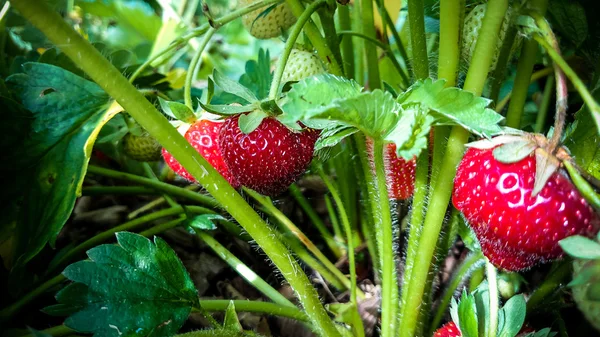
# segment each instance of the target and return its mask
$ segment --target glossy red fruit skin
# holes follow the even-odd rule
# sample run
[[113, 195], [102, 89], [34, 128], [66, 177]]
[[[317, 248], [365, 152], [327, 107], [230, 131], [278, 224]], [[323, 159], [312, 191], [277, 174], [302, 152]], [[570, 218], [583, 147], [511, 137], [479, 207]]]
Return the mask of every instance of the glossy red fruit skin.
[[220, 133], [220, 146], [223, 157], [228, 169], [239, 181], [243, 185], [267, 196], [276, 196], [283, 192], [305, 172], [313, 157], [314, 145], [318, 137], [318, 132], [311, 129], [300, 132], [292, 131], [275, 119], [270, 117], [264, 119], [257, 129], [245, 135], [238, 126], [239, 115], [226, 119]]
[[[239, 188], [241, 183], [230, 173], [225, 164], [219, 148], [219, 133], [225, 122], [219, 121], [213, 121], [205, 119], [196, 121], [187, 131], [184, 136], [189, 143], [197, 150], [199, 154], [209, 162], [234, 188]], [[190, 181], [195, 182], [195, 180], [172, 155], [163, 148], [162, 151], [163, 157], [168, 166], [180, 176]]]
[[461, 337], [461, 333], [459, 329], [456, 326], [454, 322], [449, 322], [443, 326], [434, 333], [433, 337]]
[[[405, 200], [413, 196], [414, 190], [416, 162], [414, 159], [407, 162], [404, 158], [399, 158], [396, 154], [396, 144], [390, 143], [385, 145], [384, 162], [386, 173], [386, 179], [388, 191], [388, 195], [390, 199], [401, 200]], [[371, 167], [374, 168], [373, 145], [373, 141], [367, 137], [366, 142], [367, 150], [371, 163]]]
[[516, 163], [506, 164], [497, 161], [493, 156], [493, 149], [481, 150], [470, 147], [459, 165], [454, 183], [453, 205], [462, 212], [479, 239], [483, 252], [493, 264], [502, 269], [513, 271], [527, 270], [537, 264], [560, 258], [563, 253], [557, 242], [564, 238], [576, 234], [592, 237], [597, 231], [600, 221], [591, 207], [579, 193], [567, 177], [559, 172], [553, 174], [540, 193], [534, 197], [531, 196], [535, 178], [536, 160], [533, 154]]

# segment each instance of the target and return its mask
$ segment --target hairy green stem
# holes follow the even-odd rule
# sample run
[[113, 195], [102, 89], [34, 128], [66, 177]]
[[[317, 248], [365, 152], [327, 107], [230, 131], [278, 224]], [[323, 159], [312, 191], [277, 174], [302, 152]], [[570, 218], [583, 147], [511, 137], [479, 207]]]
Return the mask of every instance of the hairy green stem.
[[[310, 20], [305, 24], [304, 31], [317, 51], [319, 56], [325, 64], [329, 66], [329, 70], [332, 74], [340, 76], [343, 75], [343, 71], [336, 59], [333, 53], [320, 33], [316, 25]], [[305, 10], [303, 5], [300, 0], [286, 0], [286, 2], [291, 8], [293, 13], [297, 18], [301, 17]]]
[[6, 321], [20, 311], [26, 305], [47, 291], [61, 283], [67, 279], [61, 274], [60, 274], [43, 283], [31, 291], [24, 295], [16, 302], [6, 307], [0, 311], [0, 323]]
[[460, 284], [464, 282], [464, 281], [474, 269], [479, 268], [485, 262], [483, 254], [479, 250], [478, 252], [474, 252], [468, 255], [454, 273], [445, 290], [442, 296], [440, 303], [437, 308], [434, 317], [430, 326], [430, 330], [428, 336], [433, 336], [434, 331], [439, 325], [447, 310], [454, 295]]
[[[355, 67], [354, 52], [353, 43], [352, 39], [343, 39], [340, 44], [341, 44], [341, 50], [343, 62], [342, 63], [345, 77], [353, 80], [355, 73]], [[341, 31], [347, 31], [351, 30], [350, 11], [348, 5], [342, 5], [338, 7], [338, 15], [339, 27]]]
[[499, 297], [498, 290], [497, 276], [497, 272], [495, 266], [490, 262], [486, 260], [486, 270], [489, 292], [489, 325], [487, 328], [488, 333], [487, 337], [496, 337], [498, 324]]
[[[509, 105], [506, 117], [506, 126], [514, 128], [519, 128], [520, 126], [522, 113], [527, 97], [530, 80], [533, 71], [533, 67], [537, 59], [539, 49], [535, 40], [526, 40], [523, 45], [517, 65], [517, 71], [513, 86], [512, 95]], [[533, 10], [538, 11], [541, 15], [545, 14], [548, 3], [548, 0], [532, 0], [528, 2], [528, 7]]]
[[382, 49], [384, 53], [392, 63], [395, 68], [402, 78], [404, 83], [404, 88], [407, 88], [410, 82], [410, 81], [404, 70], [398, 61], [395, 57], [389, 45], [385, 44], [381, 42], [376, 39], [369, 37], [363, 34], [351, 31], [341, 31], [337, 34], [341, 36], [345, 35], [354, 36], [364, 39], [369, 42]]
[[[464, 145], [468, 139], [470, 133], [458, 125], [452, 128], [437, 181], [432, 194], [425, 218], [419, 246], [419, 253], [416, 257], [409, 284], [410, 290], [406, 304], [410, 308], [418, 308], [423, 296], [432, 259], [436, 249], [437, 240], [439, 236], [453, 188], [453, 180], [456, 173], [456, 169], [463, 155]], [[465, 90], [473, 92], [477, 95], [481, 94], [493, 56], [494, 48], [504, 15], [508, 7], [508, 0], [489, 0], [482, 26], [464, 86]], [[400, 327], [400, 337], [413, 337], [416, 330], [419, 310], [408, 310], [402, 320]]]
[[166, 193], [170, 195], [185, 198], [199, 203], [207, 207], [216, 208], [220, 207], [220, 205], [216, 200], [209, 196], [198, 193], [190, 190], [165, 183], [136, 175], [113, 170], [92, 165], [88, 165], [88, 173], [109, 177], [114, 179], [126, 181], [142, 185], [156, 189], [158, 191]]
[[341, 257], [342, 255], [341, 249], [331, 233], [328, 229], [325, 224], [321, 218], [316, 212], [309, 202], [304, 196], [296, 184], [292, 184], [289, 189], [290, 193], [306, 214], [317, 229], [329, 248], [336, 257], [337, 258]]
[[198, 231], [197, 236], [203, 241], [224, 261], [231, 267], [244, 279], [268, 298], [274, 302], [281, 305], [295, 307], [291, 302], [253, 271], [245, 264], [210, 235], [202, 231]]
[[[294, 223], [270, 202], [268, 198], [262, 196], [256, 192], [249, 189], [245, 189], [245, 192], [262, 205], [266, 211], [275, 218], [297, 239], [316, 257], [319, 262], [342, 283], [345, 289], [351, 289], [352, 284], [346, 277], [318, 248]], [[363, 298], [364, 294], [360, 291], [359, 297]]]
[[410, 28], [412, 52], [413, 72], [416, 79], [423, 79], [429, 77], [429, 62], [427, 54], [427, 44], [425, 31], [424, 12], [425, 5], [424, 4], [424, 0], [412, 0], [408, 2], [408, 19]]
[[326, 4], [326, 0], [318, 0], [307, 7], [294, 25], [286, 42], [285, 47], [279, 59], [277, 67], [274, 73], [269, 92], [269, 99], [274, 100], [277, 98], [281, 81], [288, 59], [297, 39], [305, 26], [310, 19], [312, 14], [318, 9]]
[[259, 301], [239, 300], [226, 300], [204, 299], [200, 299], [200, 305], [205, 311], [212, 312], [225, 311], [230, 303], [232, 301], [237, 312], [249, 312], [266, 314], [274, 316], [278, 316], [285, 317], [304, 322], [309, 322], [309, 317], [301, 310], [295, 307], [285, 306], [273, 303]]
[[395, 265], [395, 252], [393, 246], [393, 231], [388, 194], [384, 160], [385, 144], [380, 140], [374, 140], [373, 149], [373, 154], [376, 173], [379, 207], [381, 216], [378, 220], [380, 224], [376, 227], [381, 231], [381, 249], [380, 253], [383, 257], [382, 266], [382, 294], [381, 317], [381, 337], [388, 337], [395, 336], [397, 329], [398, 293], [398, 286]]
[[[376, 48], [364, 48], [366, 57], [367, 67], [368, 88], [371, 90], [377, 89], [381, 87], [381, 83], [379, 71], [379, 62]], [[376, 32], [374, 24], [373, 2], [370, 0], [361, 0], [362, 34], [369, 38], [376, 39]]]
[[191, 94], [191, 90], [193, 85], [193, 81], [195, 76], [205, 49], [214, 34], [216, 30], [213, 28], [209, 28], [205, 34], [199, 47], [194, 56], [190, 62], [186, 75], [185, 83], [184, 88], [184, 103], [189, 109], [193, 111], [193, 104]]
[[554, 86], [554, 79], [551, 75], [547, 80], [543, 91], [541, 104], [540, 105], [536, 119], [536, 122], [534, 128], [534, 133], [541, 133], [544, 128], [547, 116], [547, 113], [549, 109], [552, 98], [552, 93]]
[[23, 17], [31, 23], [43, 33], [83, 70], [101, 87], [110, 95], [151, 135], [194, 177], [251, 236], [278, 268], [296, 292], [301, 303], [319, 335], [328, 336], [339, 336], [337, 329], [325, 310], [316, 291], [288, 250], [274, 233], [273, 229], [262, 219], [209, 163], [202, 157], [152, 104], [130, 84], [114, 66], [97, 50], [87, 41], [79, 35], [55, 12], [50, 9], [47, 4], [39, 0], [21, 0], [13, 4]]

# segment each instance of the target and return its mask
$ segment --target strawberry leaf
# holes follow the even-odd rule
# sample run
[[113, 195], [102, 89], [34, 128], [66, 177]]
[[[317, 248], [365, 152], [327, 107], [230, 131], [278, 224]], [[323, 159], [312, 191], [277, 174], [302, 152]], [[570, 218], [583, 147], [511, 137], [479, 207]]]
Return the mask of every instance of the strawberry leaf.
[[454, 322], [458, 325], [463, 337], [479, 337], [479, 331], [477, 314], [477, 310], [476, 306], [475, 299], [472, 294], [468, 294], [464, 290], [457, 308], [458, 322]]
[[108, 95], [97, 85], [78, 76], [55, 66], [38, 63], [26, 63], [23, 67], [24, 73], [12, 75], [7, 79], [8, 83], [30, 113], [30, 124], [27, 130], [28, 136], [16, 146], [3, 153], [4, 159], [12, 165], [13, 174], [28, 176], [27, 182], [20, 187], [24, 198], [21, 209], [21, 216], [17, 229], [16, 251], [17, 265], [23, 265], [38, 253], [48, 241], [53, 246], [56, 237], [71, 214], [82, 184], [94, 141], [100, 129], [116, 112], [107, 110]]
[[159, 103], [164, 113], [172, 117], [184, 122], [192, 124], [196, 121], [197, 117], [189, 107], [184, 104], [178, 102], [172, 101], [167, 101], [158, 96]]
[[597, 242], [585, 237], [578, 235], [570, 236], [558, 242], [560, 246], [566, 253], [575, 258], [586, 259], [600, 259], [600, 244]]
[[140, 235], [126, 232], [116, 233], [118, 245], [107, 244], [99, 246], [88, 251], [89, 260], [77, 262], [67, 267], [63, 273], [69, 279], [75, 282], [57, 294], [57, 300], [63, 304], [72, 307], [75, 312], [66, 319], [64, 324], [70, 328], [82, 333], [92, 333], [96, 336], [148, 336], [173, 336], [186, 320], [193, 307], [199, 307], [198, 297], [193, 282], [174, 252], [162, 239], [156, 237], [154, 243]]
[[432, 110], [433, 116], [437, 118], [436, 125], [460, 125], [471, 132], [479, 136], [489, 138], [494, 135], [500, 133], [501, 129], [497, 124], [503, 120], [503, 117], [491, 109], [487, 108], [491, 100], [477, 96], [470, 92], [453, 87], [445, 88], [445, 80], [440, 80], [434, 81], [430, 79], [417, 82], [405, 93], [398, 97], [398, 102], [403, 105], [414, 103], [419, 103], [422, 107]]
[[272, 73], [270, 69], [270, 58], [268, 50], [264, 51], [261, 47], [259, 51], [257, 61], [251, 60], [247, 61], [245, 67], [245, 73], [239, 78], [239, 83], [253, 92], [258, 99], [263, 99], [267, 97], [269, 92], [272, 79]]
[[253, 92], [241, 84], [230, 79], [215, 69], [213, 73], [213, 79], [216, 85], [224, 91], [239, 97], [251, 103], [258, 102], [258, 99]]
[[497, 337], [515, 337], [521, 329], [525, 319], [526, 311], [526, 301], [522, 295], [517, 295], [510, 298], [499, 312], [498, 315], [498, 330]]
[[415, 108], [403, 112], [396, 126], [389, 134], [385, 136], [385, 140], [391, 141], [396, 144], [396, 154], [406, 160], [410, 160], [419, 155], [421, 151], [427, 148], [430, 129], [435, 119], [429, 115], [419, 107], [415, 105]]

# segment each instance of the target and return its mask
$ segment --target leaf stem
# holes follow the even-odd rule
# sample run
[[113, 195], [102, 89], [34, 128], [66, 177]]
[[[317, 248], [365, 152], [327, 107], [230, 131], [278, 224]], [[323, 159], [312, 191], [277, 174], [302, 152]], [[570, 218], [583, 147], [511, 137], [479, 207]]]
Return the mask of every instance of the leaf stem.
[[[452, 128], [438, 178], [426, 213], [419, 248], [409, 283], [410, 291], [405, 305], [409, 308], [418, 308], [422, 300], [432, 259], [436, 249], [436, 245], [450, 199], [453, 187], [453, 181], [457, 167], [463, 155], [464, 145], [468, 139], [470, 133], [458, 125]], [[508, 0], [489, 0], [472, 60], [463, 89], [480, 95], [483, 89], [486, 77], [491, 64], [496, 41], [504, 15], [508, 7]], [[408, 310], [402, 320], [400, 327], [400, 337], [412, 337], [416, 330], [419, 310]]]
[[213, 28], [209, 28], [205, 34], [199, 47], [191, 61], [188, 68], [186, 75], [184, 90], [184, 101], [185, 105], [193, 111], [193, 105], [191, 95], [192, 83], [196, 74], [196, 72], [205, 49], [216, 30]]
[[[510, 101], [506, 117], [506, 126], [514, 128], [519, 128], [521, 123], [521, 117], [528, 93], [528, 89], [534, 65], [536, 61], [538, 53], [538, 44], [533, 40], [526, 40], [523, 45], [517, 66], [517, 70], [512, 92], [512, 97]], [[532, 0], [528, 2], [528, 7], [539, 12], [542, 16], [545, 14], [548, 3], [548, 0]]]
[[204, 231], [197, 231], [197, 236], [204, 242], [224, 261], [231, 267], [244, 279], [268, 298], [279, 305], [295, 307], [291, 302], [253, 271], [215, 239]]
[[315, 226], [326, 243], [334, 255], [338, 258], [342, 256], [341, 250], [338, 244], [331, 233], [328, 229], [325, 224], [321, 218], [316, 212], [309, 202], [304, 196], [296, 184], [292, 184], [289, 189], [290, 193]]
[[[364, 48], [366, 59], [368, 74], [367, 72], [368, 80], [368, 88], [371, 90], [377, 89], [381, 87], [381, 82], [379, 72], [379, 62], [377, 52], [375, 48]], [[362, 30], [362, 34], [369, 38], [376, 39], [376, 32], [374, 24], [373, 0], [361, 0], [360, 6], [361, 4]]]
[[309, 317], [304, 312], [297, 308], [278, 304], [260, 301], [236, 300], [226, 300], [204, 299], [200, 299], [200, 305], [205, 311], [210, 312], [225, 311], [227, 308], [230, 302], [233, 302], [237, 312], [248, 312], [268, 314], [268, 315], [285, 317], [304, 322], [310, 322]]
[[208, 162], [202, 157], [152, 104], [145, 99], [102, 54], [76, 32], [55, 12], [42, 0], [20, 0], [12, 4], [24, 17], [44, 34], [81, 68], [101, 87], [110, 95], [152, 136], [184, 167], [249, 234], [263, 250], [294, 289], [315, 330], [318, 335], [336, 337], [341, 335], [325, 310], [316, 291], [307, 277], [302, 271], [297, 261], [291, 257], [290, 252], [274, 233], [273, 229], [264, 221]]
[[[398, 286], [395, 265], [395, 252], [393, 246], [393, 227], [391, 219], [384, 160], [385, 146], [382, 140], [375, 139], [373, 144], [374, 160], [376, 173], [379, 207], [382, 216], [378, 220], [380, 224], [377, 229], [381, 230], [381, 252], [383, 260], [381, 265], [382, 271], [382, 295], [381, 318], [381, 337], [388, 337], [395, 336], [397, 329], [398, 293]], [[412, 307], [417, 308], [418, 306]]]
[[438, 327], [450, 304], [451, 300], [459, 286], [468, 276], [472, 272], [485, 262], [484, 257], [481, 251], [477, 251], [470, 254], [466, 257], [453, 275], [446, 288], [438, 306], [431, 324], [429, 335], [433, 336], [434, 330]]
[[[343, 75], [343, 71], [325, 40], [312, 20], [310, 20], [305, 24], [304, 31], [317, 51], [319, 56], [325, 65], [329, 65], [329, 69], [331, 73], [338, 76]], [[300, 0], [286, 0], [286, 2], [291, 8], [293, 13], [297, 18], [301, 17], [305, 10], [303, 5]]]
[[279, 88], [281, 84], [281, 80], [289, 57], [297, 39], [305, 26], [309, 21], [313, 13], [318, 9], [326, 4], [326, 0], [318, 0], [309, 5], [298, 18], [296, 23], [294, 25], [287, 40], [283, 51], [279, 59], [277, 67], [274, 73], [269, 92], [269, 100], [275, 100], [279, 92]]
[[0, 311], [0, 322], [6, 321], [17, 313], [26, 305], [47, 291], [61, 283], [67, 279], [61, 274], [60, 274], [43, 283], [36, 288], [29, 292], [25, 295], [21, 297], [18, 301], [6, 307]]
[[412, 0], [408, 2], [408, 19], [410, 27], [412, 52], [413, 72], [416, 79], [423, 79], [429, 77], [429, 62], [427, 54], [427, 44], [425, 31], [424, 12], [425, 5], [423, 0]]
[[88, 165], [88, 173], [93, 174], [100, 175], [111, 178], [130, 182], [146, 186], [168, 194], [174, 196], [182, 197], [194, 201], [211, 208], [217, 208], [221, 207], [217, 201], [211, 197], [189, 190], [162, 182], [128, 173], [112, 170], [92, 165]]
[[498, 324], [499, 297], [498, 290], [497, 277], [497, 273], [496, 269], [492, 263], [491, 264], [488, 259], [486, 262], [486, 269], [489, 291], [489, 316], [488, 337], [496, 337]]

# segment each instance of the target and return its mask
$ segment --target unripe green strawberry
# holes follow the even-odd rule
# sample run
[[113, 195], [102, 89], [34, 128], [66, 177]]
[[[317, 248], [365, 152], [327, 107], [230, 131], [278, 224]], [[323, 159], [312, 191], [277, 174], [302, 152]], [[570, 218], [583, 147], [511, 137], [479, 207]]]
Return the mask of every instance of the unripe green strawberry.
[[293, 49], [290, 54], [282, 76], [282, 84], [291, 81], [299, 81], [305, 78], [325, 72], [325, 69], [322, 63], [318, 57], [312, 53], [296, 49]]
[[[485, 3], [476, 6], [466, 17], [464, 22], [462, 42], [462, 58], [466, 63], [470, 64], [472, 57], [482, 25], [487, 6], [487, 4]], [[510, 6], [509, 6], [501, 26], [498, 36], [492, 63], [490, 68], [490, 72], [494, 70], [496, 67], [499, 55], [514, 12]], [[520, 39], [515, 39], [511, 50], [511, 54], [517, 49]]]
[[[572, 290], [573, 299], [590, 324], [595, 328], [600, 331], [600, 301], [594, 301], [587, 298], [587, 291], [591, 283], [579, 285], [573, 287]], [[586, 268], [586, 264], [589, 260], [576, 259], [573, 264], [573, 280]]]
[[140, 136], [138, 136], [128, 133], [122, 138], [121, 142], [125, 153], [131, 158], [135, 160], [145, 162], [156, 161], [161, 159], [161, 146], [153, 137], [146, 133]]
[[[282, 32], [290, 27], [296, 22], [296, 18], [292, 12], [291, 8], [285, 2], [276, 5], [273, 7], [261, 8], [243, 16], [242, 21], [244, 25], [250, 34], [259, 39], [267, 39], [279, 36], [283, 33]], [[240, 0], [238, 4], [242, 7], [245, 7], [259, 1], [257, 0]], [[268, 11], [266, 15], [262, 14]]]

